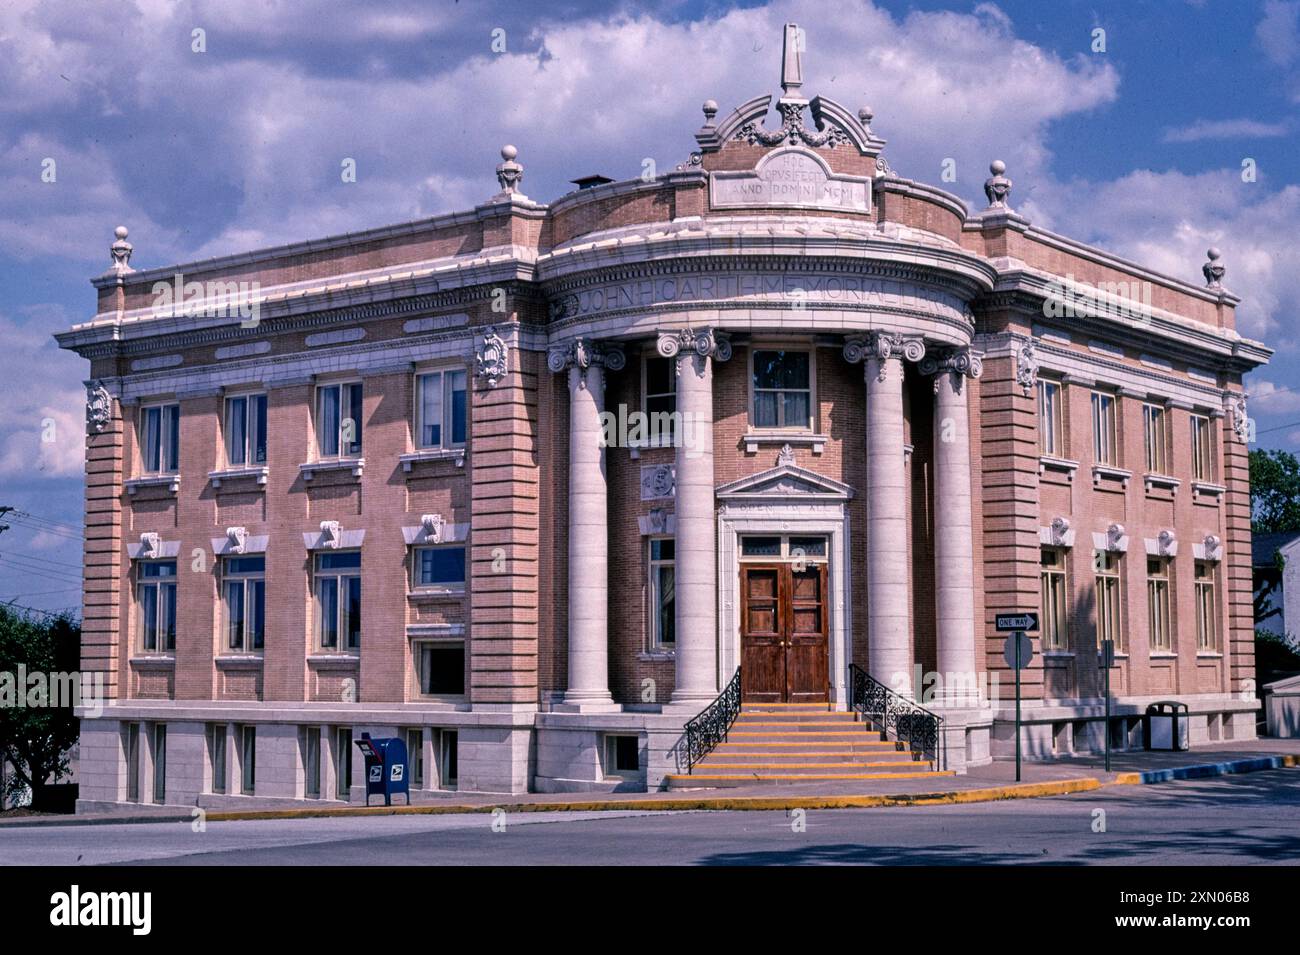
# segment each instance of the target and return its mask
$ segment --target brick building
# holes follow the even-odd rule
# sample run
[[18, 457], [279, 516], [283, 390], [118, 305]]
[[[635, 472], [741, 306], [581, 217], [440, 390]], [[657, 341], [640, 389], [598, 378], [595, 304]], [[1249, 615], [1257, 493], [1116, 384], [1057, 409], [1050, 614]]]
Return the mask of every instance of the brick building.
[[415, 789], [497, 791], [657, 788], [683, 767], [682, 727], [741, 675], [745, 700], [848, 707], [851, 665], [943, 717], [941, 765], [957, 771], [1012, 751], [1010, 679], [994, 614], [1037, 610], [1043, 619], [1024, 678], [1026, 752], [1044, 758], [1102, 745], [1100, 640], [1114, 639], [1112, 742], [1131, 746], [1146, 703], [1172, 697], [1190, 705], [1193, 742], [1255, 734], [1245, 374], [1271, 351], [1238, 335], [1217, 251], [1204, 266], [1205, 284], [1173, 278], [1037, 227], [1013, 210], [1005, 167], [993, 163], [985, 210], [891, 171], [869, 113], [803, 94], [798, 28], [787, 28], [777, 129], [764, 125], [772, 97], [759, 95], [720, 120], [710, 101], [691, 157], [672, 172], [619, 183], [592, 176], [547, 205], [525, 197], [515, 148], [503, 148], [496, 195], [470, 211], [166, 268], [133, 269], [126, 231], [119, 228], [94, 317], [57, 337], [89, 361], [83, 666], [106, 673], [112, 703], [81, 726], [82, 807], [127, 801], [222, 805], [248, 798], [361, 798], [360, 733], [407, 738]]

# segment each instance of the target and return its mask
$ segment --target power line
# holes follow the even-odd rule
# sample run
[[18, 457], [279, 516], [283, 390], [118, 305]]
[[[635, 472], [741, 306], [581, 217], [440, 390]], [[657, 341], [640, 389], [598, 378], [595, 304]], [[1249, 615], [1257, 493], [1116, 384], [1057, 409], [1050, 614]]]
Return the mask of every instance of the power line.
[[15, 514], [12, 519], [14, 523], [28, 530], [79, 542], [83, 540], [83, 534], [64, 529], [63, 526], [53, 525], [48, 526], [32, 522], [25, 517]]
[[37, 565], [28, 565], [16, 560], [12, 557], [2, 557], [0, 561], [19, 572], [63, 583], [80, 583], [80, 576]]
[[69, 531], [81, 536], [81, 529], [77, 526], [35, 515], [25, 511], [19, 510], [14, 510], [15, 516], [20, 517], [43, 524], [49, 525]]
[[60, 568], [66, 568], [80, 572], [82, 568], [81, 564], [73, 565], [65, 562], [55, 561], [29, 554], [10, 553], [8, 556], [30, 561], [35, 561], [44, 564], [48, 564]]
[[62, 611], [47, 611], [18, 604], [14, 601], [7, 601], [0, 604], [0, 606], [12, 607], [12, 608], [55, 618], [66, 616], [74, 616], [73, 612], [74, 608], [66, 608]]

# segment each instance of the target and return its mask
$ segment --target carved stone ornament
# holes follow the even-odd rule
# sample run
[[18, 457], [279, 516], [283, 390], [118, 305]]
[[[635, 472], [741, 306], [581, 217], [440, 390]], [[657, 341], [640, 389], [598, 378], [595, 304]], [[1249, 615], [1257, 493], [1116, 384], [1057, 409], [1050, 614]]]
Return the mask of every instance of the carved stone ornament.
[[140, 545], [141, 543], [140, 556], [141, 559], [151, 559], [159, 556], [161, 547], [161, 542], [160, 535], [155, 532], [145, 532], [140, 535]]
[[795, 465], [795, 456], [793, 448], [789, 443], [784, 443], [779, 451], [776, 463], [778, 467]]
[[1216, 561], [1221, 557], [1220, 550], [1222, 543], [1221, 538], [1213, 534], [1207, 534], [1203, 539], [1202, 544], [1204, 551], [1204, 559]]
[[1123, 524], [1113, 523], [1109, 525], [1106, 534], [1106, 540], [1107, 550], [1112, 551], [1118, 551], [1123, 549], [1123, 542], [1126, 535], [1126, 530]]
[[111, 421], [111, 396], [100, 380], [96, 380], [90, 383], [87, 387], [86, 419], [90, 431], [95, 434], [102, 433]]
[[990, 165], [990, 171], [993, 176], [984, 183], [984, 188], [990, 209], [1005, 209], [1009, 208], [1007, 201], [1014, 182], [1004, 175], [1006, 170], [1006, 164], [1000, 160], [995, 160]]
[[1160, 556], [1173, 556], [1175, 552], [1177, 539], [1175, 532], [1171, 529], [1162, 529], [1157, 536], [1157, 547]]
[[711, 357], [718, 361], [728, 361], [732, 355], [732, 346], [727, 336], [710, 328], [695, 330], [687, 328], [674, 332], [663, 332], [658, 335], [656, 346], [658, 353], [665, 358], [675, 358], [684, 351], [692, 352], [702, 357]]
[[935, 376], [934, 391], [938, 395], [940, 384], [940, 373], [947, 372], [957, 376], [956, 386], [959, 391], [964, 378], [978, 378], [982, 373], [982, 356], [968, 347], [946, 349], [934, 355], [927, 355], [919, 364], [919, 370], [922, 375]]
[[1057, 516], [1052, 521], [1050, 525], [1050, 536], [1052, 545], [1057, 547], [1066, 546], [1070, 529], [1070, 521], [1066, 518], [1062, 516]]
[[496, 175], [501, 190], [498, 196], [522, 195], [520, 188], [524, 167], [515, 161], [519, 150], [514, 146], [508, 144], [503, 146], [500, 153], [503, 160], [496, 168]]
[[1026, 396], [1031, 394], [1036, 386], [1039, 368], [1035, 348], [1032, 341], [1024, 341], [1016, 354], [1016, 373], [1017, 381]]
[[[595, 365], [600, 365], [610, 371], [619, 371], [626, 367], [626, 355], [620, 346], [614, 343], [597, 343], [588, 338], [578, 338], [571, 341], [551, 346], [548, 350], [548, 368], [553, 372], [561, 372], [573, 366], [583, 370]], [[581, 383], [585, 388], [585, 375]]]
[[494, 387], [508, 372], [509, 350], [508, 345], [496, 332], [495, 327], [488, 327], [484, 332], [476, 350], [475, 376], [486, 380], [489, 387]]
[[1226, 272], [1226, 268], [1222, 262], [1220, 250], [1216, 247], [1211, 247], [1207, 252], [1207, 262], [1202, 265], [1202, 270], [1208, 288], [1217, 289], [1222, 289], [1222, 280]]
[[437, 544], [442, 542], [442, 537], [444, 525], [444, 519], [440, 513], [421, 515], [421, 522], [426, 542]]
[[246, 528], [242, 526], [233, 526], [226, 529], [227, 541], [228, 539], [227, 549], [229, 553], [238, 554], [243, 554], [246, 548], [247, 536]]
[[648, 515], [648, 529], [650, 534], [661, 534], [666, 533], [668, 525], [668, 514], [664, 508], [657, 507], [650, 510]]
[[129, 264], [133, 249], [132, 244], [127, 241], [128, 231], [125, 226], [118, 226], [115, 230], [115, 240], [110, 247], [112, 263], [109, 271], [120, 275], [134, 271]]
[[864, 362], [867, 357], [875, 358], [879, 366], [877, 377], [880, 382], [886, 381], [887, 373], [887, 359], [898, 358], [913, 362], [921, 362], [927, 352], [924, 340], [917, 338], [908, 338], [883, 332], [876, 332], [864, 337], [847, 338], [843, 347], [843, 357], [850, 363]]
[[672, 497], [675, 492], [675, 471], [671, 464], [644, 465], [641, 470], [641, 500], [648, 500]]
[[1227, 410], [1231, 417], [1233, 431], [1241, 442], [1246, 444], [1249, 440], [1250, 421], [1247, 410], [1246, 398], [1244, 394], [1235, 394], [1227, 397], [1225, 402]]
[[332, 549], [336, 549], [340, 546], [341, 540], [341, 529], [339, 521], [321, 521], [320, 528], [322, 535], [322, 546]]

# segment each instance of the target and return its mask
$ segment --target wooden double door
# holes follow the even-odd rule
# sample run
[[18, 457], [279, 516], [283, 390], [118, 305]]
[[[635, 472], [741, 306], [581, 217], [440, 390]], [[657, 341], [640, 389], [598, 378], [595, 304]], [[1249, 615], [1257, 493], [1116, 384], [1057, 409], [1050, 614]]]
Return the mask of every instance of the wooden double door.
[[741, 652], [743, 700], [750, 702], [826, 702], [829, 698], [827, 595], [826, 563], [780, 563], [776, 564], [742, 564], [740, 569], [741, 611]]

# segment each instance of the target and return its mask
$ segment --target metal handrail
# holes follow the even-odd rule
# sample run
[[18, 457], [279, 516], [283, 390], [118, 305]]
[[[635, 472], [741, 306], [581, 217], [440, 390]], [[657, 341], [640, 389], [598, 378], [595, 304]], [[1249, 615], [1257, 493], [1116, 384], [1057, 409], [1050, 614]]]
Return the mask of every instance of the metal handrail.
[[716, 747], [719, 743], [727, 740], [730, 729], [740, 712], [741, 700], [741, 671], [739, 667], [728, 684], [714, 701], [684, 726], [686, 745], [687, 773], [692, 772], [694, 765]]
[[881, 729], [887, 737], [899, 743], [907, 743], [915, 758], [922, 756], [928, 759], [939, 769], [941, 726], [943, 718], [896, 692], [872, 677], [857, 664], [849, 664], [849, 705]]

